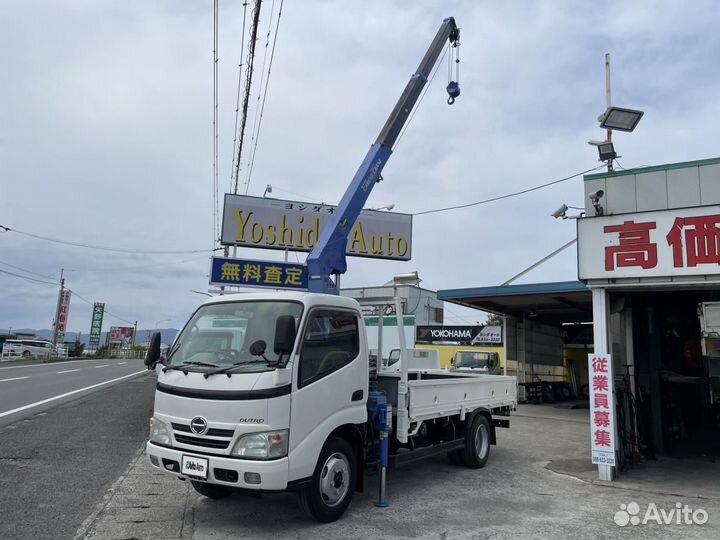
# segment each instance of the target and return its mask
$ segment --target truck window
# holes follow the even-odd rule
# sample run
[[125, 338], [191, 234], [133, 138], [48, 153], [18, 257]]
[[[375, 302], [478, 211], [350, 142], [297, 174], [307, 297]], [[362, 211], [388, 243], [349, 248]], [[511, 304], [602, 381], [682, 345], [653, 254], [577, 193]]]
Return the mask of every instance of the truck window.
[[333, 372], [354, 360], [359, 355], [359, 333], [357, 317], [355, 313], [326, 309], [317, 309], [312, 312], [308, 320], [300, 356], [298, 386], [303, 387]]

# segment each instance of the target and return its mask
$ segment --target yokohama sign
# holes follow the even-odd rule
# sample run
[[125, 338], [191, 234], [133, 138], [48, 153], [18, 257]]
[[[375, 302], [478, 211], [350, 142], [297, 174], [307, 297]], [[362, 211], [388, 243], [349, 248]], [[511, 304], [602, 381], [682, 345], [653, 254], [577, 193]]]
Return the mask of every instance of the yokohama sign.
[[502, 345], [502, 326], [418, 326], [416, 329], [416, 342], [421, 343], [450, 342]]

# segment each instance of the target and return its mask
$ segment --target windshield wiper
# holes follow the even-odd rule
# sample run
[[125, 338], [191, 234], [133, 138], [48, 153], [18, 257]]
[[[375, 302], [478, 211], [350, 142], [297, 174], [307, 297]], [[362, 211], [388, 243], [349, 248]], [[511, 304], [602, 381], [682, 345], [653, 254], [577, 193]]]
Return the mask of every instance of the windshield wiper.
[[268, 360], [262, 359], [252, 359], [246, 361], [233, 363], [232, 365], [220, 368], [216, 370], [206, 372], [202, 375], [207, 379], [211, 375], [223, 373], [230, 377], [231, 375], [230, 371], [243, 365], [258, 363], [265, 363], [269, 366], [277, 366], [279, 363]]
[[217, 367], [217, 364], [202, 362], [191, 361], [187, 361], [182, 363], [182, 365], [169, 366], [163, 367], [163, 372], [174, 370], [182, 370], [186, 375], [187, 366], [198, 366]]

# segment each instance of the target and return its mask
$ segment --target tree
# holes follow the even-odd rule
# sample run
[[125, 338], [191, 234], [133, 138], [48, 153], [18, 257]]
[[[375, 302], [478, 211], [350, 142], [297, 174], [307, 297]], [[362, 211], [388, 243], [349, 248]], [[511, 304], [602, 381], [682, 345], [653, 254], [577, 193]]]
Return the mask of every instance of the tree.
[[485, 322], [486, 327], [487, 326], [502, 326], [503, 324], [503, 317], [499, 315], [492, 313], [490, 314], [489, 314]]
[[84, 349], [84, 343], [80, 342], [79, 338], [76, 338], [74, 345], [73, 356], [82, 356]]

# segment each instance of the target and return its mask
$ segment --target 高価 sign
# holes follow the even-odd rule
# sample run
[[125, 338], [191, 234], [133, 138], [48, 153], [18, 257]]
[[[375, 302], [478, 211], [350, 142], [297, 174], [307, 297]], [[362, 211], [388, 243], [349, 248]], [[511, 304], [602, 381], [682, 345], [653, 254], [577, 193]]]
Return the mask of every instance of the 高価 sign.
[[[221, 243], [227, 245], [310, 252], [317, 242], [322, 230], [336, 211], [336, 207], [328, 205], [226, 194], [224, 204]], [[347, 255], [400, 260], [411, 260], [412, 215], [408, 214], [363, 210], [347, 238]]]

